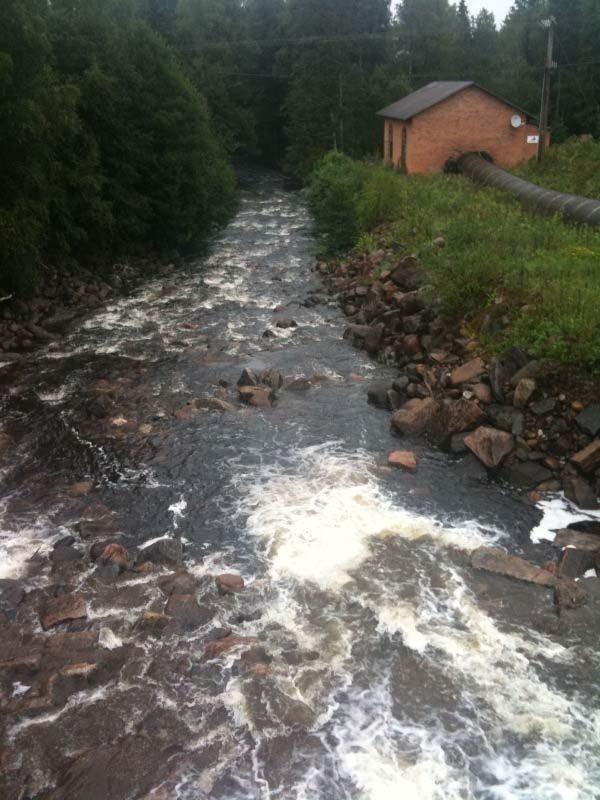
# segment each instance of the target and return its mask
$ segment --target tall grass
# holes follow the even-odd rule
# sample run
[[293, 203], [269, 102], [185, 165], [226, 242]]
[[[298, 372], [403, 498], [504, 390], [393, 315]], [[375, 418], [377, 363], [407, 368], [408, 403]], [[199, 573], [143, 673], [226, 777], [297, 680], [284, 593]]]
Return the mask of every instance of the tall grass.
[[[352, 203], [345, 194], [341, 206], [348, 217], [347, 230], [352, 232], [352, 245], [364, 233], [387, 221], [387, 226], [375, 236], [377, 247], [403, 243], [420, 257], [426, 271], [428, 289], [450, 321], [467, 317], [492, 350], [515, 342], [539, 354], [566, 362], [595, 363], [600, 361], [600, 233], [587, 229], [571, 227], [554, 218], [534, 216], [505, 194], [477, 187], [460, 176], [404, 176], [379, 167], [353, 164], [352, 169], [356, 169]], [[328, 202], [335, 205], [338, 191], [344, 194], [344, 183], [334, 180], [328, 184]], [[444, 237], [445, 248], [435, 247], [434, 238]], [[490, 316], [499, 323], [489, 326]]]
[[600, 141], [585, 141], [569, 140], [563, 144], [552, 147], [545, 153], [544, 158], [539, 165], [534, 159], [518, 169], [514, 170], [515, 174], [533, 182], [555, 190], [584, 196], [600, 200]]

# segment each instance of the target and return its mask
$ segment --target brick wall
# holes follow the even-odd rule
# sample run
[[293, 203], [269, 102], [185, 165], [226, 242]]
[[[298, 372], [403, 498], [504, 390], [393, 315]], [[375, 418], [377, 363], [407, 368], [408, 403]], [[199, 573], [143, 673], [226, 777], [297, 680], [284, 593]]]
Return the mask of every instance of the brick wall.
[[[471, 151], [484, 151], [490, 154], [495, 163], [504, 167], [511, 167], [528, 160], [535, 155], [538, 145], [527, 143], [527, 136], [537, 135], [537, 128], [533, 125], [525, 125], [515, 130], [510, 124], [511, 117], [517, 112], [502, 102], [476, 87], [470, 87], [415, 116], [409, 123], [392, 121], [393, 132], [393, 166], [400, 166], [401, 133], [403, 126], [407, 128], [406, 166], [408, 172], [431, 172], [442, 171], [447, 160]], [[390, 121], [385, 120], [385, 143], [389, 140]], [[385, 153], [386, 161], [390, 163], [388, 149]]]

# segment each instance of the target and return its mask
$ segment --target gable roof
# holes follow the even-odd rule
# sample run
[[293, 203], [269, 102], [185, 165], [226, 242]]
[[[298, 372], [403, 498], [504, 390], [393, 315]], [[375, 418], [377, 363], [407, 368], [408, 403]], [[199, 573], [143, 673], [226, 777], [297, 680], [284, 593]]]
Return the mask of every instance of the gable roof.
[[528, 119], [535, 120], [534, 116], [517, 105], [502, 98], [477, 84], [473, 81], [434, 81], [415, 91], [394, 103], [377, 112], [377, 115], [390, 119], [405, 121], [458, 93], [469, 87], [473, 86], [503, 102], [508, 106], [523, 113]]

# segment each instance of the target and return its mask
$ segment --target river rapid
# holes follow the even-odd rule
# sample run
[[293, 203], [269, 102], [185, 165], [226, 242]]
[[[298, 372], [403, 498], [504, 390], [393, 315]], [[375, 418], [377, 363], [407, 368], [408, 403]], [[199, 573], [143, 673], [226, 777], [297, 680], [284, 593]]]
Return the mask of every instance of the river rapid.
[[[239, 800], [585, 800], [600, 797], [600, 720], [595, 632], [573, 634], [560, 629], [548, 590], [474, 572], [467, 563], [470, 550], [489, 543], [542, 560], [544, 551], [529, 538], [543, 514], [461, 462], [419, 445], [417, 474], [389, 470], [386, 454], [399, 446], [386, 413], [366, 404], [368, 383], [396, 375], [343, 341], [344, 318], [313, 269], [315, 244], [302, 194], [287, 189], [278, 175], [250, 171], [243, 177], [239, 212], [202, 259], [110, 305], [23, 362], [0, 368], [4, 428], [17, 440], [17, 450], [3, 466], [0, 491], [0, 578], [23, 577], [34, 591], [50, 580], [45, 558], [57, 540], [71, 533], [83, 546], [99, 503], [115, 517], [106, 535], [118, 534], [131, 550], [162, 536], [183, 538], [187, 570], [197, 578], [204, 619], [194, 630], [144, 639], [118, 675], [106, 683], [74, 693], [64, 706], [10, 720], [4, 745], [25, 755], [9, 784], [16, 797], [69, 797], [60, 787], [61, 770], [81, 752], [101, 748], [142, 729], [150, 754], [131, 762], [132, 779], [125, 793], [94, 791], [94, 772], [74, 798], [120, 797]], [[79, 577], [91, 593], [86, 629], [100, 630], [104, 648], [118, 648], [135, 638], [134, 627], [144, 609], [161, 606], [155, 575], [127, 575], [115, 583], [94, 581], [91, 566]], [[243, 369], [278, 369], [285, 377], [313, 377], [312, 388], [302, 392], [281, 390], [274, 408], [180, 413], [191, 399], [214, 393], [220, 380], [233, 387]], [[203, 647], [212, 630], [225, 627], [258, 640], [271, 659], [267, 670], [243, 669], [237, 653], [206, 660]], [[212, 575], [239, 571], [247, 587], [236, 596], [218, 597]], [[86, 497], [71, 497], [67, 487], [90, 478], [96, 488]], [[94, 412], [100, 397], [111, 396], [108, 417]], [[150, 789], [134, 772], [155, 774]], [[283, 318], [296, 320], [297, 328], [274, 327]], [[25, 679], [11, 691], [28, 692]]]

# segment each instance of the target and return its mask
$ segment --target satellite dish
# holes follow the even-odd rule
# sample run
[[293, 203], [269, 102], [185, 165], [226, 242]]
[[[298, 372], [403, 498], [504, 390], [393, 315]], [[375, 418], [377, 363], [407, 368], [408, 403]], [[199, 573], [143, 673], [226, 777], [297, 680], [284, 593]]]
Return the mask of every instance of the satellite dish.
[[518, 128], [523, 124], [522, 122], [522, 118], [517, 114], [516, 114], [512, 116], [511, 121], [511, 126], [514, 128]]

